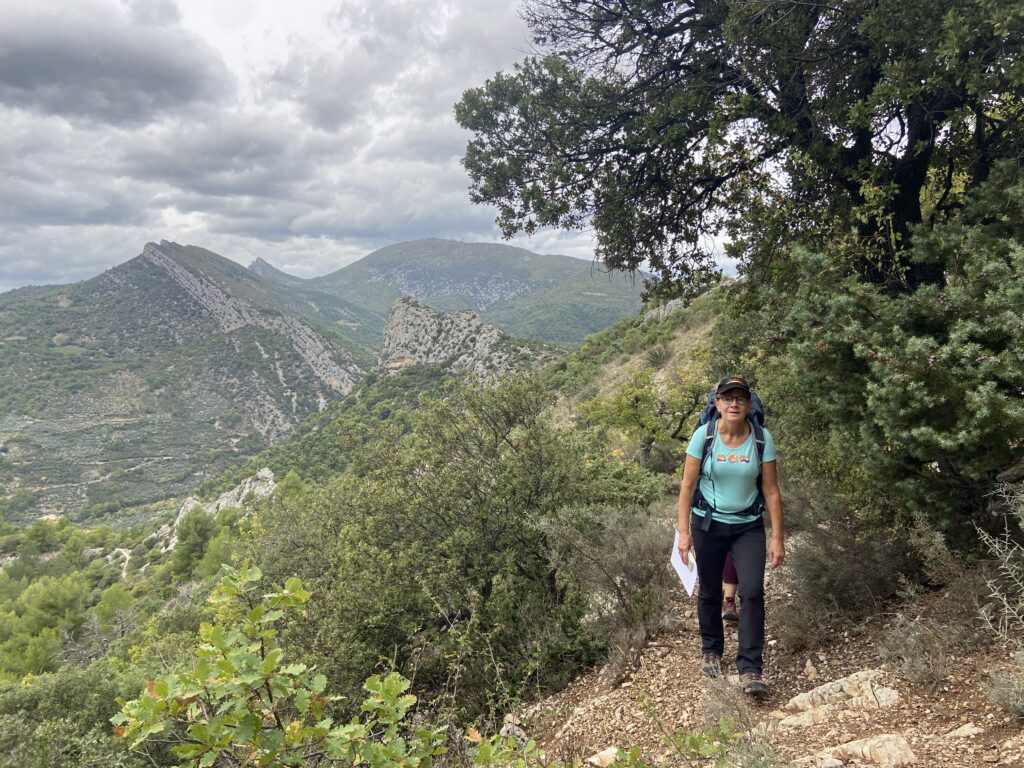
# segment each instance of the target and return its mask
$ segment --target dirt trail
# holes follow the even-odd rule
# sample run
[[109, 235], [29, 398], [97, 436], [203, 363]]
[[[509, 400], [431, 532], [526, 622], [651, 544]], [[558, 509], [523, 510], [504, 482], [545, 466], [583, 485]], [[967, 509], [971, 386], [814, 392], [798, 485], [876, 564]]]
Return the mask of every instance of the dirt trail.
[[[669, 765], [712, 765], [709, 761], [689, 762], [665, 745], [664, 735], [682, 730], [702, 733], [724, 716], [757, 733], [771, 745], [784, 765], [871, 766], [888, 763], [853, 757], [821, 762], [800, 760], [855, 740], [887, 734], [902, 737], [915, 759], [913, 765], [960, 768], [996, 765], [1024, 768], [1024, 724], [990, 703], [984, 691], [989, 669], [1008, 660], [1008, 649], [989, 647], [952, 660], [956, 671], [933, 691], [910, 683], [877, 658], [881, 624], [837, 632], [835, 644], [798, 657], [783, 656], [775, 643], [766, 648], [766, 678], [771, 690], [764, 702], [751, 702], [731, 683], [710, 683], [699, 673], [700, 645], [693, 600], [681, 592], [676, 596], [671, 625], [642, 650], [634, 672], [621, 682], [612, 681], [598, 669], [578, 679], [568, 689], [524, 709], [522, 719], [528, 733], [539, 740], [551, 757], [582, 760], [609, 747], [642, 747], [646, 759]], [[786, 727], [779, 724], [791, 712], [783, 711], [790, 699], [827, 682], [839, 680], [862, 670], [877, 670], [874, 686], [895, 691], [893, 704], [864, 710], [852, 703], [826, 711], [824, 723]], [[727, 629], [726, 656], [735, 651], [735, 629]], [[768, 636], [772, 637], [770, 598]]]

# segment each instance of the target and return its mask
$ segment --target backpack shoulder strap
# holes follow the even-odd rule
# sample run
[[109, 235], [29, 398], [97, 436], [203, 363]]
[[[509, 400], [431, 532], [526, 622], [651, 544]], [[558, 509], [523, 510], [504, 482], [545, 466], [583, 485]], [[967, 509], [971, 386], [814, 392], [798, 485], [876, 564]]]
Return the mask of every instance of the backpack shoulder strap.
[[756, 504], [764, 505], [764, 498], [762, 486], [762, 478], [761, 469], [765, 448], [765, 433], [764, 428], [755, 417], [750, 421], [753, 432], [758, 460], [758, 475], [756, 481], [758, 496]]
[[753, 431], [755, 443], [757, 451], [759, 466], [763, 463], [763, 458], [765, 450], [766, 440], [764, 427], [759, 423], [757, 419], [751, 419], [751, 427]]
[[701, 461], [701, 472], [703, 472], [703, 468], [708, 455], [710, 453], [717, 431], [717, 426], [718, 414], [717, 413], [709, 420], [705, 426], [705, 432], [702, 450]]

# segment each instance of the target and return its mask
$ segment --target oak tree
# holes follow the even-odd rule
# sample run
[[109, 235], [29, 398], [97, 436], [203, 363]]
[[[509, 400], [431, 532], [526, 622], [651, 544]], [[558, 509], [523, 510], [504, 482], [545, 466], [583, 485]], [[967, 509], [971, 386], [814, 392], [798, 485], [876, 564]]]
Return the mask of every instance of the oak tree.
[[663, 280], [693, 279], [712, 269], [715, 244], [725, 238], [743, 267], [764, 274], [783, 247], [797, 241], [816, 247], [830, 243], [862, 278], [896, 293], [944, 281], [942, 263], [907, 257], [916, 224], [945, 219], [960, 206], [964, 194], [986, 180], [997, 159], [1020, 156], [1022, 148], [1024, 11], [1014, 0], [531, 0], [524, 10], [537, 50], [514, 68], [465, 93], [455, 110], [459, 123], [474, 133], [464, 157], [473, 201], [495, 205], [504, 235], [550, 226], [595, 229], [598, 255], [610, 267], [635, 268], [646, 263]]

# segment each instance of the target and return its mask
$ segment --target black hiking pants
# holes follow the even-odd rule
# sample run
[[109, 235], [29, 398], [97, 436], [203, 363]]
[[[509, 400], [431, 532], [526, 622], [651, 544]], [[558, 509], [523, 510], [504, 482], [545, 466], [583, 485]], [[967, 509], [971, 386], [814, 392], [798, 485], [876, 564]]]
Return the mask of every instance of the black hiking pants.
[[707, 531], [702, 530], [702, 518], [694, 514], [691, 518], [691, 531], [696, 557], [696, 563], [699, 582], [698, 597], [698, 618], [703, 653], [711, 653], [721, 656], [724, 650], [724, 630], [722, 616], [722, 575], [726, 556], [731, 553], [738, 577], [738, 592], [741, 599], [736, 664], [739, 673], [762, 672], [765, 629], [764, 582], [766, 559], [766, 536], [763, 518], [758, 518], [748, 523], [728, 524], [712, 520]]

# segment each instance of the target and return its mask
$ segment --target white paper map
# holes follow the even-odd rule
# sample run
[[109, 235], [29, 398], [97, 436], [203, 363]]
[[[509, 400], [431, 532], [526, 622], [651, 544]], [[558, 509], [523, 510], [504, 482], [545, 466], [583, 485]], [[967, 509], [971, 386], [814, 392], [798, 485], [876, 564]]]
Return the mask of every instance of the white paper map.
[[684, 564], [678, 548], [679, 540], [678, 529], [675, 533], [670, 559], [670, 563], [675, 570], [688, 594], [688, 595], [693, 596], [697, 577], [695, 557], [695, 553], [691, 550], [687, 559], [688, 563]]

